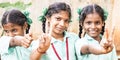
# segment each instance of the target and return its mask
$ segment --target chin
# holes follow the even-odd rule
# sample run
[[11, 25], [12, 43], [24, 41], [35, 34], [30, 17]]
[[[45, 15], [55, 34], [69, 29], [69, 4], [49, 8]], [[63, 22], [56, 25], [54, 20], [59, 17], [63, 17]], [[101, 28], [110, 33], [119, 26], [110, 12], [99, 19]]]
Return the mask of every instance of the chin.
[[89, 34], [90, 36], [94, 38], [97, 37], [97, 34]]
[[57, 34], [62, 34], [64, 32], [62, 31], [56, 31]]

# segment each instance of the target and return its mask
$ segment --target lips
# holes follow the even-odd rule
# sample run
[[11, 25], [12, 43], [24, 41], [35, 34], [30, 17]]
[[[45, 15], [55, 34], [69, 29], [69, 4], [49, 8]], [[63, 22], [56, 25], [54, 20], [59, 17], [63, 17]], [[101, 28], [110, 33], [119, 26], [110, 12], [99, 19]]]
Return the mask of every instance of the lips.
[[65, 29], [63, 28], [55, 28], [59, 31], [63, 31]]
[[93, 30], [89, 30], [90, 35], [91, 34], [95, 34], [98, 33], [96, 30], [92, 29]]
[[95, 31], [90, 31], [90, 33], [94, 33], [93, 34], [97, 32]]

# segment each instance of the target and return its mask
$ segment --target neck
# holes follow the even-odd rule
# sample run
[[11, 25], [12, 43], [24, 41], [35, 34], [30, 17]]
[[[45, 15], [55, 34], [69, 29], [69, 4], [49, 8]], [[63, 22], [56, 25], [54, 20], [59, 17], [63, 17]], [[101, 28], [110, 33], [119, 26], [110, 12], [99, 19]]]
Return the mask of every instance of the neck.
[[63, 33], [61, 34], [53, 33], [51, 34], [55, 39], [63, 41], [64, 39], [64, 34]]
[[93, 38], [99, 42], [101, 41], [101, 40], [100, 36], [96, 37]]

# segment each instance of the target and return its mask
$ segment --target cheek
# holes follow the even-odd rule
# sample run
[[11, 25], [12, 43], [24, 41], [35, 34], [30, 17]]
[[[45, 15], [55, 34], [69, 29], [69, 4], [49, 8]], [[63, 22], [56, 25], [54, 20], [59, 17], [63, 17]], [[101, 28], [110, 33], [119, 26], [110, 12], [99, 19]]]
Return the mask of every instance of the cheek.
[[69, 23], [67, 23], [65, 25], [67, 29], [69, 27]]
[[26, 32], [23, 31], [19, 31], [16, 35], [25, 36], [23, 35], [27, 32], [25, 31]]
[[17, 31], [17, 35], [18, 34], [23, 36], [26, 32], [26, 29], [22, 29], [24, 28], [20, 29]]
[[101, 31], [104, 26], [104, 24], [105, 23], [101, 22], [100, 23], [97, 27], [98, 27]]
[[58, 24], [55, 22], [51, 22], [49, 26], [55, 27], [54, 26]]
[[85, 30], [86, 30], [90, 27], [88, 25], [84, 25], [81, 27]]

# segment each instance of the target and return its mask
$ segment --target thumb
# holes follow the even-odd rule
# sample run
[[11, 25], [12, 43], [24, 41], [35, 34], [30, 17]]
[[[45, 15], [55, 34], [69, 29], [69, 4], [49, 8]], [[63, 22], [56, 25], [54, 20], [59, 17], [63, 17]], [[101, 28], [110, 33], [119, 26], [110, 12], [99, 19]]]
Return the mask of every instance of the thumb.
[[33, 33], [30, 32], [29, 35], [31, 37], [33, 37]]

